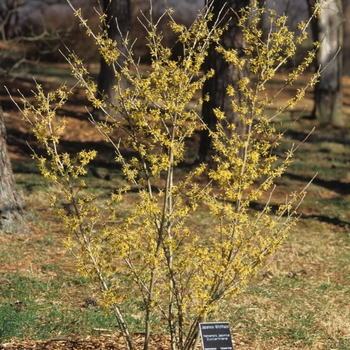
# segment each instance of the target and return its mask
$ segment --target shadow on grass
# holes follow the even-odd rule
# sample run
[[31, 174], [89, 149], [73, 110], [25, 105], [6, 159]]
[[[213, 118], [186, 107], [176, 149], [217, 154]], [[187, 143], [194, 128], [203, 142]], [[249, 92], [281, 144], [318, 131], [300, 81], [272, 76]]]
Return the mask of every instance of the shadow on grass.
[[[344, 221], [334, 217], [333, 218], [325, 215], [313, 214], [301, 214], [299, 217], [302, 219], [311, 219], [330, 224], [343, 228], [348, 227], [350, 228], [350, 221]], [[252, 209], [258, 211], [262, 211], [266, 205], [258, 202], [251, 202], [249, 206]], [[280, 206], [276, 205], [270, 205], [272, 212], [276, 212]]]
[[[349, 195], [350, 193], [350, 183], [346, 183], [336, 180], [324, 180], [317, 177], [311, 182], [315, 185], [320, 186], [327, 189], [327, 190], [331, 190], [342, 195]], [[287, 173], [283, 176], [285, 176], [292, 180], [295, 180], [307, 183], [311, 180], [310, 177], [305, 177], [305, 176], [288, 173]]]
[[[349, 130], [345, 128], [343, 129], [336, 129], [338, 128], [331, 129], [323, 128], [320, 132], [316, 133], [315, 132], [308, 136], [310, 131], [298, 131], [289, 129], [284, 133], [284, 137], [293, 139], [303, 142], [307, 137], [307, 142], [311, 143], [315, 143], [328, 142], [341, 144], [345, 145], [349, 145], [350, 143]], [[321, 130], [319, 126], [317, 130]]]

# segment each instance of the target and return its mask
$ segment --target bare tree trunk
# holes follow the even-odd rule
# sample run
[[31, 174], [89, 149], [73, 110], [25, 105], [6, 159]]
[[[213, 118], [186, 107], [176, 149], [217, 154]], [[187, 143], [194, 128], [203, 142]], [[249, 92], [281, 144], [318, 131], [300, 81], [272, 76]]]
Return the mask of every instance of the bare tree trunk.
[[[103, 4], [104, 10], [107, 16], [106, 22], [107, 26], [108, 37], [117, 42], [118, 49], [123, 52], [122, 38], [126, 36], [130, 29], [131, 19], [130, 4], [130, 0], [103, 0]], [[118, 71], [118, 66], [123, 64], [124, 59], [121, 55], [115, 65], [106, 63], [104, 59], [101, 56], [101, 62], [100, 71], [98, 79], [98, 90], [101, 95], [106, 94], [108, 95], [108, 103], [107, 110], [112, 113], [110, 106], [115, 104], [115, 93], [112, 87], [116, 85], [115, 70], [116, 68]], [[119, 26], [119, 31], [117, 25], [117, 21]], [[121, 82], [125, 85], [127, 82]]]
[[0, 105], [0, 232], [5, 233], [16, 233], [29, 234], [33, 232], [30, 229], [23, 218], [23, 206], [22, 201], [18, 193], [15, 182], [6, 142], [6, 132], [1, 104]]
[[[214, 77], [206, 81], [203, 88], [203, 96], [209, 95], [210, 100], [203, 103], [202, 110], [202, 118], [210, 130], [214, 130], [217, 122], [217, 119], [213, 112], [213, 108], [218, 108], [225, 113], [230, 123], [236, 123], [236, 133], [243, 133], [242, 126], [236, 115], [233, 112], [231, 105], [231, 98], [227, 96], [226, 92], [227, 86], [231, 84], [237, 92], [238, 104], [240, 99], [240, 93], [237, 84], [238, 79], [241, 78], [241, 71], [231, 64], [228, 64], [216, 50], [216, 44], [212, 44], [209, 50], [204, 66], [206, 72], [213, 68], [215, 71]], [[225, 9], [233, 9], [228, 11], [222, 22], [224, 24], [228, 23], [229, 27], [223, 34], [220, 44], [226, 49], [236, 49], [239, 54], [243, 56], [243, 50], [244, 46], [241, 28], [237, 26], [237, 19], [234, 15], [243, 7], [249, 5], [249, 0], [217, 0], [213, 2], [214, 22], [225, 4]], [[198, 157], [200, 161], [205, 161], [209, 150], [211, 146], [211, 140], [208, 130], [202, 130]]]
[[318, 29], [318, 39], [322, 44], [319, 53], [318, 60], [318, 64], [323, 68], [327, 67], [321, 76], [320, 81], [317, 85], [315, 91], [315, 113], [321, 124], [330, 124], [340, 126], [344, 123], [342, 112], [342, 62], [342, 51], [338, 51], [342, 48], [343, 38], [342, 9], [342, 0], [332, 0], [326, 3], [323, 1], [322, 11], [319, 18]]
[[349, 75], [350, 77], [350, 39], [349, 41], [350, 35], [350, 1], [346, 0], [343, 0], [343, 7], [344, 21], [343, 38], [349, 38], [346, 40], [344, 40], [343, 47], [343, 74], [345, 75]]
[[[268, 39], [268, 34], [270, 30], [271, 24], [269, 21], [269, 14], [270, 13], [266, 12], [261, 15], [260, 26], [260, 27], [262, 31], [262, 35], [261, 39], [266, 43]], [[266, 0], [258, 0], [259, 8], [265, 8], [267, 7]]]

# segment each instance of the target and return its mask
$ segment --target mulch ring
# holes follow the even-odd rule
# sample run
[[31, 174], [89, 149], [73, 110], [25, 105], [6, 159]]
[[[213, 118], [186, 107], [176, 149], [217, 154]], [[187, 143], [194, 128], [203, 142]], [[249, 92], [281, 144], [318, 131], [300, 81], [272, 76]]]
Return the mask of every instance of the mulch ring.
[[[50, 340], [36, 341], [31, 340], [17, 341], [0, 344], [0, 349], [9, 350], [27, 350], [31, 349], [40, 350], [72, 349], [77, 350], [82, 350], [101, 349], [105, 350], [110, 349], [127, 349], [124, 338], [119, 334], [106, 334], [97, 336], [89, 338], [81, 338], [77, 337], [67, 338], [55, 338]], [[161, 335], [153, 335], [150, 341], [149, 350], [169, 350], [169, 336]], [[135, 334], [133, 337], [136, 349], [143, 349], [143, 340], [144, 338], [142, 334]]]

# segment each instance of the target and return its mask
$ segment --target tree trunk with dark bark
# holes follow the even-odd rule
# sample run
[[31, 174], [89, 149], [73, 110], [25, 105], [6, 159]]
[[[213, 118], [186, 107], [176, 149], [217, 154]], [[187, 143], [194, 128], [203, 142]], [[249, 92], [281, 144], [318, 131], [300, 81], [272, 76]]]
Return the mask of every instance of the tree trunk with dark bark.
[[18, 193], [15, 182], [6, 142], [6, 132], [2, 108], [0, 104], [0, 232], [12, 234], [16, 233], [25, 234], [30, 234], [32, 232], [23, 218], [24, 211], [22, 201]]
[[343, 47], [343, 75], [345, 75], [350, 76], [350, 39], [349, 41], [350, 35], [350, 1], [348, 0], [343, 0], [344, 25], [343, 34], [343, 38], [347, 38], [347, 40], [344, 40]]
[[[202, 108], [202, 118], [210, 130], [215, 130], [217, 119], [213, 112], [213, 108], [218, 108], [225, 113], [227, 118], [230, 123], [236, 123], [236, 133], [243, 133], [243, 127], [237, 117], [233, 112], [231, 105], [231, 97], [228, 97], [226, 93], [227, 86], [231, 84], [237, 92], [236, 99], [240, 100], [240, 93], [236, 83], [242, 76], [242, 72], [231, 64], [229, 64], [223, 59], [222, 55], [216, 51], [216, 44], [211, 44], [204, 66], [205, 73], [213, 68], [216, 71], [214, 77], [206, 81], [203, 88], [203, 96], [209, 95], [210, 99], [204, 102]], [[235, 14], [243, 7], [249, 5], [250, 0], [217, 0], [213, 2], [213, 11], [214, 15], [213, 22], [218, 18], [221, 9], [225, 6], [227, 12], [221, 23], [225, 24], [228, 23], [228, 28], [222, 36], [220, 44], [226, 49], [236, 49], [239, 55], [243, 55], [244, 44], [242, 32], [241, 28], [237, 26], [237, 18]], [[211, 146], [211, 140], [208, 130], [202, 130], [198, 157], [200, 161], [205, 161]]]
[[[130, 29], [131, 21], [130, 0], [103, 0], [103, 6], [107, 17], [106, 20], [108, 37], [117, 42], [117, 47], [121, 52], [125, 51], [122, 44], [122, 38], [125, 38]], [[106, 94], [108, 95], [107, 104], [107, 111], [111, 112], [110, 106], [115, 104], [115, 96], [116, 92], [112, 89], [116, 85], [115, 70], [119, 71], [119, 66], [123, 65], [124, 58], [121, 54], [115, 64], [107, 64], [102, 56], [98, 81], [98, 90], [101, 95]], [[122, 85], [126, 85], [126, 81], [122, 81]]]

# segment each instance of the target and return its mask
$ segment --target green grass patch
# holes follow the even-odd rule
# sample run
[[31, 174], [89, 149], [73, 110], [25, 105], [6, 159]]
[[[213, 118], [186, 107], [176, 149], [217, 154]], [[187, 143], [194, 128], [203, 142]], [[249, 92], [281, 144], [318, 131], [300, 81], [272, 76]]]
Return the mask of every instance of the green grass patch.
[[1, 275], [0, 293], [1, 297], [0, 308], [0, 342], [4, 342], [14, 338], [19, 339], [47, 339], [62, 336], [70, 336], [78, 334], [83, 336], [93, 333], [94, 329], [103, 328], [115, 330], [117, 326], [115, 318], [99, 306], [88, 306], [84, 300], [90, 296], [84, 294], [84, 289], [90, 290], [88, 281], [72, 280], [72, 276], [64, 276], [48, 279], [39, 279], [35, 276], [15, 275]]

